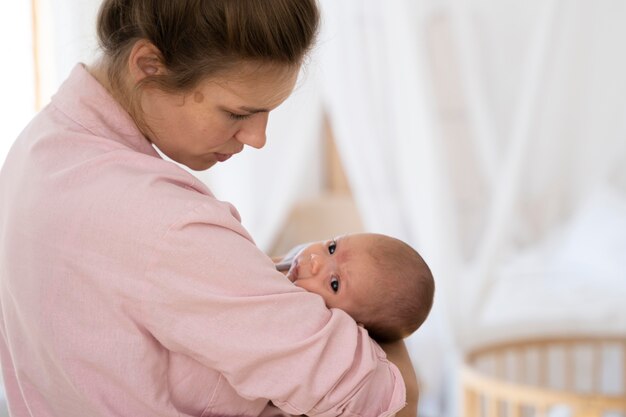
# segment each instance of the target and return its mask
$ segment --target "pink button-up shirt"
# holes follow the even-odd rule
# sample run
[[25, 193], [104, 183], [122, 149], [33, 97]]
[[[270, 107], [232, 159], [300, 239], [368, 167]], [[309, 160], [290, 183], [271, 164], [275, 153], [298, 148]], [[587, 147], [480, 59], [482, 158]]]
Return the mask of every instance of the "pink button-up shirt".
[[13, 147], [0, 174], [0, 352], [5, 386], [12, 416], [63, 417], [134, 416], [259, 416], [270, 400], [287, 413], [327, 416], [390, 416], [405, 404], [405, 387], [397, 368], [386, 360], [384, 353], [344, 311], [326, 309], [320, 297], [293, 286], [255, 245], [231, 205], [216, 199], [205, 185], [177, 165], [161, 159], [124, 110], [80, 64], [45, 109], [25, 129]]

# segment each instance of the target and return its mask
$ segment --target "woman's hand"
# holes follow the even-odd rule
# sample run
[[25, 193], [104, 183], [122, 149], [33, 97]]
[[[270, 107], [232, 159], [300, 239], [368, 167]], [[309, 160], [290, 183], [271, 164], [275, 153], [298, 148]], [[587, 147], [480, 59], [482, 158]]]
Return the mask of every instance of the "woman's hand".
[[381, 343], [380, 345], [386, 353], [388, 360], [395, 364], [399, 369], [405, 383], [406, 389], [406, 398], [407, 404], [405, 408], [396, 413], [396, 417], [417, 417], [417, 408], [419, 396], [419, 391], [416, 374], [412, 364], [407, 350], [404, 341], [400, 340], [392, 343]]

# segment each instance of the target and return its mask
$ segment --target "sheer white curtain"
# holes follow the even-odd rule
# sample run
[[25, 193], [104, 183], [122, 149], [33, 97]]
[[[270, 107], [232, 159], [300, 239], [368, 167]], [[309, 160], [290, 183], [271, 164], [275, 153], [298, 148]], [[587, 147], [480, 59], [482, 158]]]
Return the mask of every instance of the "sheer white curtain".
[[39, 72], [41, 80], [41, 92], [42, 105], [45, 105], [78, 62], [89, 63], [96, 57], [98, 49], [95, 27], [97, 11], [101, 2], [100, 0], [36, 0], [38, 11]]
[[3, 5], [3, 11], [0, 15], [0, 44], [3, 55], [3, 63], [0, 67], [0, 89], [3, 93], [0, 100], [0, 167], [3, 163], [7, 153], [13, 141], [35, 113], [35, 77], [33, 60], [34, 60], [32, 32], [32, 14], [30, 2], [22, 1]]
[[357, 0], [340, 2], [329, 0], [324, 2], [324, 28], [321, 39], [324, 101], [353, 193], [368, 230], [393, 235], [408, 242], [418, 249], [428, 261], [437, 279], [438, 289], [434, 310], [429, 320], [409, 341], [412, 356], [422, 383], [420, 406], [423, 414], [438, 415], [446, 358], [455, 358], [445, 307], [446, 287], [453, 282], [445, 278], [453, 275], [456, 255], [454, 231], [450, 226], [450, 206], [438, 129], [433, 117], [435, 112], [424, 48], [424, 11], [413, 1], [396, 1], [386, 2]]
[[[451, 401], [445, 410], [436, 410], [445, 395], [441, 382], [450, 381], [458, 350], [486, 340], [541, 333], [601, 332], [626, 330], [626, 266], [623, 255], [626, 245], [626, 87], [624, 50], [626, 5], [618, 1], [599, 2], [462, 0], [446, 2], [380, 1], [328, 1], [323, 2], [327, 24], [323, 39], [324, 97], [344, 163], [367, 228], [402, 237], [419, 248], [431, 265], [439, 286], [435, 309], [426, 326], [410, 340], [414, 360], [425, 384], [422, 397], [423, 415], [456, 414]], [[446, 68], [449, 84], [443, 93], [456, 95], [461, 105], [448, 115], [431, 88], [440, 74], [433, 73], [432, 55], [425, 51], [437, 27], [443, 26], [450, 39], [454, 68]]]
[[460, 329], [465, 344], [500, 336], [533, 332], [613, 331], [626, 328], [626, 310], [618, 300], [626, 294], [626, 266], [617, 254], [626, 244], [625, 212], [626, 102], [625, 55], [617, 52], [624, 48], [626, 5], [616, 1], [593, 2], [535, 1], [517, 5], [484, 0], [453, 2], [450, 10], [460, 55], [472, 137], [484, 190], [473, 208], [482, 212], [483, 226], [478, 235], [465, 237], [474, 243], [467, 253], [457, 306], [463, 306], [457, 314], [473, 318]]

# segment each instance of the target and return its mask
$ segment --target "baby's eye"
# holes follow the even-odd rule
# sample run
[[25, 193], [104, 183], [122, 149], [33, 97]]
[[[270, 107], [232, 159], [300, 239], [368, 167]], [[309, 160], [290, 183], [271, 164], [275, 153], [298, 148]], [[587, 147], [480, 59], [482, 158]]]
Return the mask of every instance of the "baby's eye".
[[337, 245], [336, 241], [332, 240], [328, 247], [328, 250], [331, 255], [334, 254]]
[[331, 279], [330, 284], [331, 288], [335, 293], [338, 292], [339, 288], [339, 280], [336, 276], [332, 276]]

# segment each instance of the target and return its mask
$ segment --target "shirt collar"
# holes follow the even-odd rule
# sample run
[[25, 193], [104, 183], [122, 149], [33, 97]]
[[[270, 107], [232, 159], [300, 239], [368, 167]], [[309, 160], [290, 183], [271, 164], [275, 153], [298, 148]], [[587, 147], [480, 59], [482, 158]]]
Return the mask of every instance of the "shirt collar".
[[139, 130], [136, 124], [129, 114], [93, 76], [89, 73], [83, 64], [77, 64], [73, 69], [69, 77], [61, 86], [52, 99], [52, 104], [74, 121], [95, 135], [119, 142], [137, 151], [160, 158], [150, 142]]

